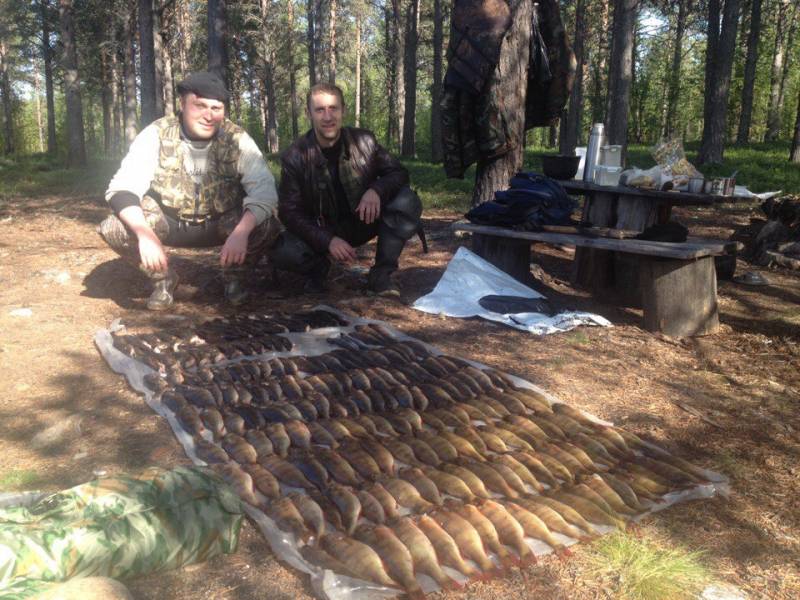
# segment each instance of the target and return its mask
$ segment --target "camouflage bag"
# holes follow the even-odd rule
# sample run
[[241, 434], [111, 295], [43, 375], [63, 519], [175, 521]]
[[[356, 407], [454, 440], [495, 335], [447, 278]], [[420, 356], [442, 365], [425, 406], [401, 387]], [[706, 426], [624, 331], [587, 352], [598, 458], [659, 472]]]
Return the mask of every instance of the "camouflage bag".
[[123, 579], [176, 568], [235, 550], [242, 519], [240, 498], [209, 469], [180, 467], [170, 471], [152, 468], [137, 476], [120, 476], [99, 479], [43, 498], [31, 506], [0, 509], [0, 600], [28, 597], [42, 591], [45, 583], [97, 575]]

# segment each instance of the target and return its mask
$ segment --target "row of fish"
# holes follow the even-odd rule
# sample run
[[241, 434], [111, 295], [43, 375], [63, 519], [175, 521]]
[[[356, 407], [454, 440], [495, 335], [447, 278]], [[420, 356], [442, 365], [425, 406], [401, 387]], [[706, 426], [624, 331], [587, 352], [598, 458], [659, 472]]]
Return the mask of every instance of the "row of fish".
[[192, 327], [175, 328], [159, 332], [134, 335], [114, 334], [114, 344], [120, 351], [145, 363], [157, 370], [181, 368], [187, 369], [234, 359], [244, 356], [251, 356], [273, 351], [283, 352], [292, 350], [292, 342], [279, 334], [293, 332], [305, 332], [316, 328], [348, 326], [349, 322], [336, 314], [322, 309], [291, 314], [275, 313], [268, 315], [237, 315], [209, 320]]
[[[598, 525], [622, 527], [669, 492], [706, 482], [704, 472], [620, 429], [601, 425], [565, 404], [551, 402], [533, 390], [522, 388], [500, 371], [477, 368], [457, 357], [433, 355], [426, 346], [412, 340], [399, 341], [380, 325], [366, 325], [327, 340], [341, 348], [321, 355], [265, 358], [243, 356], [234, 363], [226, 358], [164, 361], [187, 350], [164, 334], [142, 343], [161, 358], [160, 375], [148, 380], [183, 428], [195, 437], [195, 453], [233, 485], [243, 500], [263, 510], [284, 531], [294, 533], [304, 556], [314, 564], [421, 596], [416, 574], [426, 574], [444, 588], [458, 588], [465, 580], [495, 577], [510, 566], [535, 560], [526, 538], [545, 543], [558, 553], [567, 553], [565, 542], [596, 536]], [[233, 327], [226, 343], [245, 343]], [[195, 348], [211, 348], [205, 341]]]

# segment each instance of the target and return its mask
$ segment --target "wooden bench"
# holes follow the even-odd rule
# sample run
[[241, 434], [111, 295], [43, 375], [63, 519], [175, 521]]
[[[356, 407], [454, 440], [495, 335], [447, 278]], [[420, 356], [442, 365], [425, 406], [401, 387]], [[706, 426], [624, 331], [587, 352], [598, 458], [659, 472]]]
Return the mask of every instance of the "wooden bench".
[[[616, 253], [637, 258], [628, 265], [634, 276], [618, 278], [617, 286], [629, 287], [625, 291], [639, 299], [644, 312], [643, 326], [647, 329], [678, 337], [710, 334], [718, 329], [717, 284], [714, 257], [735, 253], [737, 249], [737, 242], [722, 242], [693, 238], [682, 243], [672, 243], [630, 239], [616, 239], [575, 233], [533, 232], [456, 222], [452, 229], [471, 233], [473, 251], [519, 281], [529, 285], [531, 278], [530, 267], [532, 242], [588, 248], [604, 251], [596, 254]], [[593, 291], [604, 294], [609, 277], [607, 273], [595, 273]], [[595, 267], [607, 271], [614, 261], [603, 261]], [[582, 271], [587, 271], [586, 265], [582, 265]]]

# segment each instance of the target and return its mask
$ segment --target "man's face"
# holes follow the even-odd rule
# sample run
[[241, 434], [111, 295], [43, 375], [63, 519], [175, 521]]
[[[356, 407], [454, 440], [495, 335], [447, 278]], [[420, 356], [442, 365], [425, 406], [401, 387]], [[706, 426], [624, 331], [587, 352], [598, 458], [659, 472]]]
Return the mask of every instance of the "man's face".
[[322, 146], [330, 146], [338, 140], [342, 126], [343, 114], [343, 107], [337, 95], [321, 92], [312, 95], [307, 108], [307, 112], [318, 141]]
[[181, 97], [180, 101], [183, 127], [186, 133], [193, 139], [210, 139], [216, 134], [225, 116], [225, 106], [221, 101], [200, 97], [192, 92]]

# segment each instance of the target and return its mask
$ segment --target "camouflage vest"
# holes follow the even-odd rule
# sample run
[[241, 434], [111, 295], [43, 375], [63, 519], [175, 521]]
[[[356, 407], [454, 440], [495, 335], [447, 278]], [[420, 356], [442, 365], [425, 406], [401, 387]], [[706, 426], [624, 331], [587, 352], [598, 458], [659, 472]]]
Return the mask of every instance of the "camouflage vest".
[[211, 142], [208, 154], [206, 171], [200, 184], [196, 184], [184, 165], [188, 152], [181, 137], [180, 119], [176, 116], [162, 118], [155, 122], [160, 138], [159, 160], [149, 193], [162, 205], [173, 209], [180, 215], [187, 217], [219, 214], [241, 206], [245, 193], [241, 185], [237, 165], [240, 154], [239, 140], [244, 130], [228, 120], [224, 120], [216, 136]]

